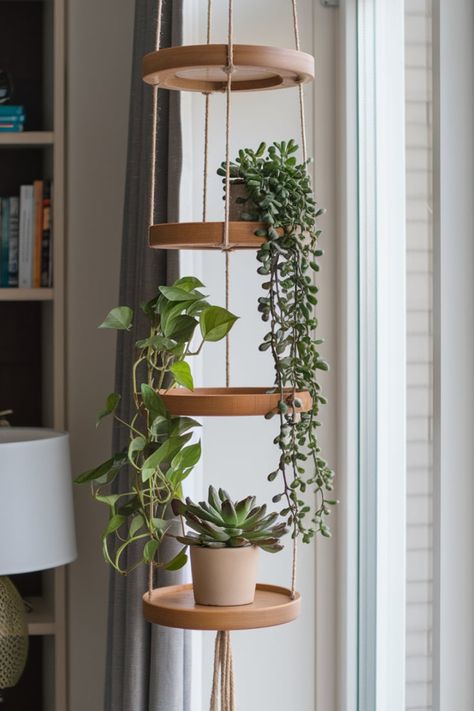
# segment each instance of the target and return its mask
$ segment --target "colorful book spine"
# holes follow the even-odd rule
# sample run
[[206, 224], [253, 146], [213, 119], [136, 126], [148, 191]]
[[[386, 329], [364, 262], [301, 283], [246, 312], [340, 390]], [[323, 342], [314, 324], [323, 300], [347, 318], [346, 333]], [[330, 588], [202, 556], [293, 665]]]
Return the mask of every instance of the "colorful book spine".
[[41, 285], [42, 263], [42, 246], [43, 224], [43, 180], [36, 180], [33, 185], [34, 195], [34, 234], [33, 257], [33, 287], [38, 289]]
[[9, 220], [10, 222], [9, 213], [9, 202], [8, 198], [2, 198], [1, 203], [1, 216], [0, 233], [1, 237], [0, 244], [0, 288], [8, 287], [9, 246]]
[[25, 111], [23, 105], [0, 104], [0, 120], [5, 116], [12, 116], [19, 117], [24, 116]]
[[20, 205], [19, 228], [19, 288], [32, 288], [33, 282], [33, 255], [34, 233], [34, 197], [32, 185], [23, 185], [20, 189]]
[[18, 252], [19, 230], [19, 197], [9, 197], [9, 216], [10, 220], [9, 231], [8, 271], [8, 287], [18, 287]]
[[19, 115], [17, 116], [13, 114], [1, 115], [0, 113], [0, 122], [1, 124], [12, 123], [18, 123], [23, 124], [25, 121], [25, 116], [23, 115]]
[[0, 105], [0, 132], [22, 132], [24, 129], [25, 115], [23, 106], [10, 105], [6, 104], [7, 105]]
[[43, 218], [42, 235], [41, 258], [41, 287], [52, 287], [52, 224], [51, 185], [51, 181], [45, 181], [43, 188]]

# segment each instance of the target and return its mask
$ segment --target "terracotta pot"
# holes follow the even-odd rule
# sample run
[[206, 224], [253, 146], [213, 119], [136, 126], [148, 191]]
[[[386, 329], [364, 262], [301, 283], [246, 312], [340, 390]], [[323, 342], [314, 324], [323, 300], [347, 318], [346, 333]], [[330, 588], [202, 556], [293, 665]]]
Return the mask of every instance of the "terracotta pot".
[[229, 217], [230, 221], [241, 221], [241, 212], [245, 212], [249, 213], [256, 212], [255, 204], [249, 200], [243, 204], [237, 202], [237, 198], [247, 198], [247, 189], [243, 180], [233, 180], [230, 184], [230, 194]]
[[254, 601], [256, 585], [258, 552], [258, 548], [254, 546], [249, 546], [238, 548], [207, 548], [200, 546], [190, 546], [194, 598], [196, 603], [202, 605], [225, 606], [233, 606], [250, 604]]

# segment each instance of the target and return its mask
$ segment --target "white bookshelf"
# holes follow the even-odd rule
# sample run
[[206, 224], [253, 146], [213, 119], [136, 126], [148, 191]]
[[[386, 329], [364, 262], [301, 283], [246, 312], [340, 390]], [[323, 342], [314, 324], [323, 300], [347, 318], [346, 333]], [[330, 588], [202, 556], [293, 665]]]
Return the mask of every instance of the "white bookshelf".
[[[0, 345], [0, 366], [3, 370], [4, 382], [18, 377], [15, 361], [10, 361], [11, 375], [8, 371], [8, 358], [1, 355], [8, 343], [27, 338], [22, 318], [16, 318], [17, 313], [34, 315], [36, 340], [35, 347], [38, 357], [37, 370], [39, 383], [32, 399], [41, 399], [34, 421], [20, 423], [65, 429], [65, 334], [64, 321], [65, 267], [64, 263], [65, 139], [65, 0], [38, 0], [34, 2], [0, 0], [0, 67], [12, 73], [15, 91], [13, 102], [25, 105], [26, 113], [25, 131], [20, 133], [0, 133], [0, 195], [15, 194], [20, 185], [42, 178], [52, 180], [53, 232], [53, 288], [28, 289], [14, 288], [0, 288], [0, 306], [3, 330]], [[32, 640], [31, 649], [40, 650], [42, 703], [43, 711], [67, 711], [66, 572], [64, 568], [40, 572], [41, 595], [29, 599], [33, 610], [28, 614], [28, 630]], [[8, 711], [24, 711], [35, 708], [34, 691], [22, 688], [19, 693], [33, 696], [31, 700], [16, 702], [13, 694], [6, 704]], [[24, 55], [32, 57], [32, 78], [38, 72], [38, 81], [24, 81], [25, 64]], [[27, 674], [17, 687], [29, 683]]]

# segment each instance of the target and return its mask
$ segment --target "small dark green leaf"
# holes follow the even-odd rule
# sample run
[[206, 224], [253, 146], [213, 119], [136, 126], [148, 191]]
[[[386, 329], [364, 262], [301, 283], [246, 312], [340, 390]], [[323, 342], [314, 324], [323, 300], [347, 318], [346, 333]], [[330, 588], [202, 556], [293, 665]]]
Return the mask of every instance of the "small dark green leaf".
[[182, 302], [189, 301], [196, 301], [206, 297], [199, 292], [192, 290], [188, 290], [184, 288], [180, 288], [175, 286], [169, 287], [163, 286], [159, 288], [160, 292], [170, 301]]
[[188, 557], [186, 554], [186, 548], [183, 548], [175, 557], [164, 566], [166, 570], [170, 571], [174, 571], [179, 569], [183, 567], [187, 563]]
[[141, 392], [143, 400], [143, 403], [147, 411], [151, 414], [153, 419], [159, 416], [166, 417], [169, 415], [161, 397], [147, 384], [141, 384]]
[[103, 535], [104, 537], [109, 535], [114, 532], [123, 525], [126, 520], [127, 520], [125, 516], [116, 514], [116, 515], [111, 516], [108, 523]]
[[98, 483], [110, 483], [119, 471], [127, 462], [127, 450], [125, 449], [97, 467], [87, 471], [78, 476], [75, 480], [75, 483], [81, 484], [86, 482], [95, 481]]
[[97, 428], [103, 418], [113, 413], [117, 407], [121, 399], [121, 395], [114, 393], [112, 393], [107, 396], [105, 407], [97, 413], [96, 426]]
[[153, 539], [147, 542], [144, 547], [143, 554], [144, 562], [149, 563], [154, 560], [157, 549], [158, 549], [159, 543], [157, 540]]
[[133, 317], [133, 310], [128, 307], [124, 306], [122, 307], [117, 307], [111, 310], [104, 321], [99, 326], [99, 328], [104, 328], [122, 330], [128, 330], [131, 328]]
[[178, 287], [186, 291], [191, 291], [197, 288], [204, 287], [204, 284], [197, 278], [193, 276], [186, 276], [177, 280], [173, 285], [174, 287]]

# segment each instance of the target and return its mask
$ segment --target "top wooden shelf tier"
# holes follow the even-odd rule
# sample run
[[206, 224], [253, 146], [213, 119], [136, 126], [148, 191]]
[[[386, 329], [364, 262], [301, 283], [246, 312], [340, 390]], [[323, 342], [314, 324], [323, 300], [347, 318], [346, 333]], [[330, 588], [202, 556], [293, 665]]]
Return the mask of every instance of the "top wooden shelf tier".
[[[209, 44], [172, 47], [163, 49], [147, 54], [143, 60], [143, 77], [145, 82], [165, 89], [195, 91], [203, 93], [225, 92], [227, 84], [227, 74], [225, 69], [227, 64], [228, 44]], [[232, 91], [254, 91], [292, 87], [314, 80], [314, 57], [306, 53], [291, 49], [254, 45], [238, 45], [233, 45], [233, 56]]]

